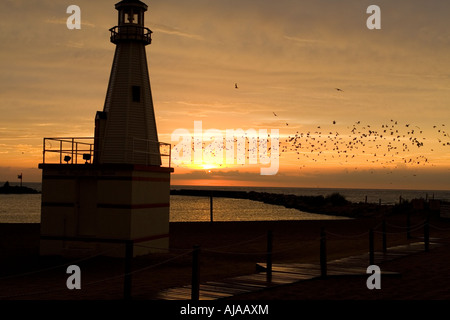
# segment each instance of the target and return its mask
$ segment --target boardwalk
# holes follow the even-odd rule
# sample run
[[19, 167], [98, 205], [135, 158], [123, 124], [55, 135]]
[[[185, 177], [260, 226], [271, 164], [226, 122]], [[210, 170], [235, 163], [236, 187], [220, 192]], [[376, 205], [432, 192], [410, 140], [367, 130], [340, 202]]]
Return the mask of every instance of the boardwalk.
[[[216, 281], [211, 281], [201, 284], [200, 283], [199, 300], [215, 300], [234, 297], [241, 294], [253, 292], [276, 286], [280, 286], [306, 280], [310, 280], [321, 277], [321, 268], [320, 264], [304, 264], [300, 263], [278, 264], [272, 264], [271, 280], [268, 281], [265, 263], [258, 263], [256, 266], [258, 273], [223, 279]], [[370, 259], [369, 253], [348, 257], [327, 262], [327, 277], [344, 276], [361, 276], [368, 277], [367, 270]], [[425, 247], [424, 242], [416, 242], [408, 244], [388, 248], [386, 252], [374, 252], [374, 264], [379, 264], [385, 261], [393, 260], [423, 251]], [[191, 300], [191, 285], [180, 287], [167, 289], [159, 293], [157, 299], [168, 300]], [[382, 270], [382, 276], [402, 276], [397, 272], [393, 272]], [[430, 249], [439, 245], [439, 244], [431, 239], [429, 246]]]

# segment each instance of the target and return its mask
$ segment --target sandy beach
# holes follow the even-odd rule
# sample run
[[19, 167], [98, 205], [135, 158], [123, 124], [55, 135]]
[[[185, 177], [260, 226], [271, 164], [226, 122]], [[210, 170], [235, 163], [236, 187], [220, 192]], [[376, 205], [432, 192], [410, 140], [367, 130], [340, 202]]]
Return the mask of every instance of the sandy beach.
[[[375, 251], [382, 250], [380, 218], [362, 218], [349, 220], [255, 222], [175, 223], [170, 224], [170, 252], [133, 258], [132, 296], [133, 300], [155, 300], [161, 291], [168, 288], [189, 285], [191, 280], [192, 257], [191, 252], [194, 245], [200, 245], [200, 283], [236, 276], [256, 273], [256, 263], [265, 262], [267, 247], [267, 232], [271, 229], [273, 236], [273, 263], [319, 263], [320, 229], [324, 228], [327, 233], [327, 259], [330, 260], [368, 252], [368, 229], [375, 228]], [[1, 250], [0, 300], [123, 300], [123, 283], [124, 261], [116, 258], [98, 257], [75, 261], [54, 257], [38, 257], [39, 224], [0, 224]], [[400, 273], [401, 277], [383, 278], [381, 290], [367, 290], [366, 277], [343, 276], [324, 279], [316, 279], [280, 286], [227, 298], [231, 300], [329, 300], [450, 300], [449, 237], [450, 221], [435, 217], [430, 219], [430, 240], [443, 244], [427, 252], [423, 251], [412, 255], [383, 263], [380, 269]], [[422, 241], [424, 216], [420, 214], [411, 215], [411, 239], [406, 237], [406, 215], [385, 216], [388, 247], [404, 243]], [[77, 264], [82, 269], [82, 290], [68, 290], [66, 286], [66, 267], [71, 264]]]

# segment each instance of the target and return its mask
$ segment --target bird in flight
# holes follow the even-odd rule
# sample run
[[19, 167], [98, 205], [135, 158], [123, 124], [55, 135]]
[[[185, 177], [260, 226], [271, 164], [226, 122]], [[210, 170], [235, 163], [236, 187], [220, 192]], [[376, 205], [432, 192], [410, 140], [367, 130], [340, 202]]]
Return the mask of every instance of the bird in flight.
[[239, 84], [235, 83], [235, 88], [238, 89], [238, 85]]
[[276, 116], [278, 115], [274, 112], [273, 111], [274, 116]]
[[344, 92], [343, 91], [343, 90], [339, 88], [334, 88], [338, 91]]

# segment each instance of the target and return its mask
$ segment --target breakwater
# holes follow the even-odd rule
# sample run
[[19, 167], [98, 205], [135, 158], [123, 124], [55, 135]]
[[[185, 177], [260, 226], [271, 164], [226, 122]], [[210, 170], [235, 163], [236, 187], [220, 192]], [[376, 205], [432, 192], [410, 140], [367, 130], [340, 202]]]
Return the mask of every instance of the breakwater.
[[240, 199], [245, 199], [267, 203], [267, 204], [278, 205], [299, 210], [304, 212], [349, 217], [353, 218], [360, 217], [378, 216], [391, 213], [395, 211], [396, 206], [367, 203], [353, 203], [345, 199], [345, 197], [338, 193], [333, 193], [326, 196], [303, 196], [288, 194], [248, 191], [203, 190], [185, 189], [172, 189], [171, 195], [199, 196], [204, 197], [224, 197]]

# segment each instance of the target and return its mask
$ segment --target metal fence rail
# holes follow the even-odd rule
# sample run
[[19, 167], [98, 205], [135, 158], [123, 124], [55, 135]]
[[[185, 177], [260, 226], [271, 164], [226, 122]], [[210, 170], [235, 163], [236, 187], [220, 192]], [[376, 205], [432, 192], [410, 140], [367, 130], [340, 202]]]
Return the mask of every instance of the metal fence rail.
[[[83, 137], [61, 138], [44, 138], [43, 145], [43, 163], [45, 164], [47, 159], [48, 153], [56, 153], [59, 157], [59, 161], [56, 159], [56, 163], [78, 164], [81, 159], [85, 163], [92, 163], [94, 151], [94, 137]], [[55, 163], [54, 159], [51, 163]]]
[[[52, 138], [43, 138], [43, 164], [49, 163], [56, 164], [92, 164], [94, 159], [94, 137], [56, 137]], [[171, 144], [167, 143], [149, 140], [133, 138], [132, 145], [133, 160], [138, 156], [142, 157], [147, 165], [151, 163], [153, 158], [158, 157], [161, 162], [161, 165], [165, 167], [171, 167]], [[56, 155], [53, 157], [50, 155]]]

